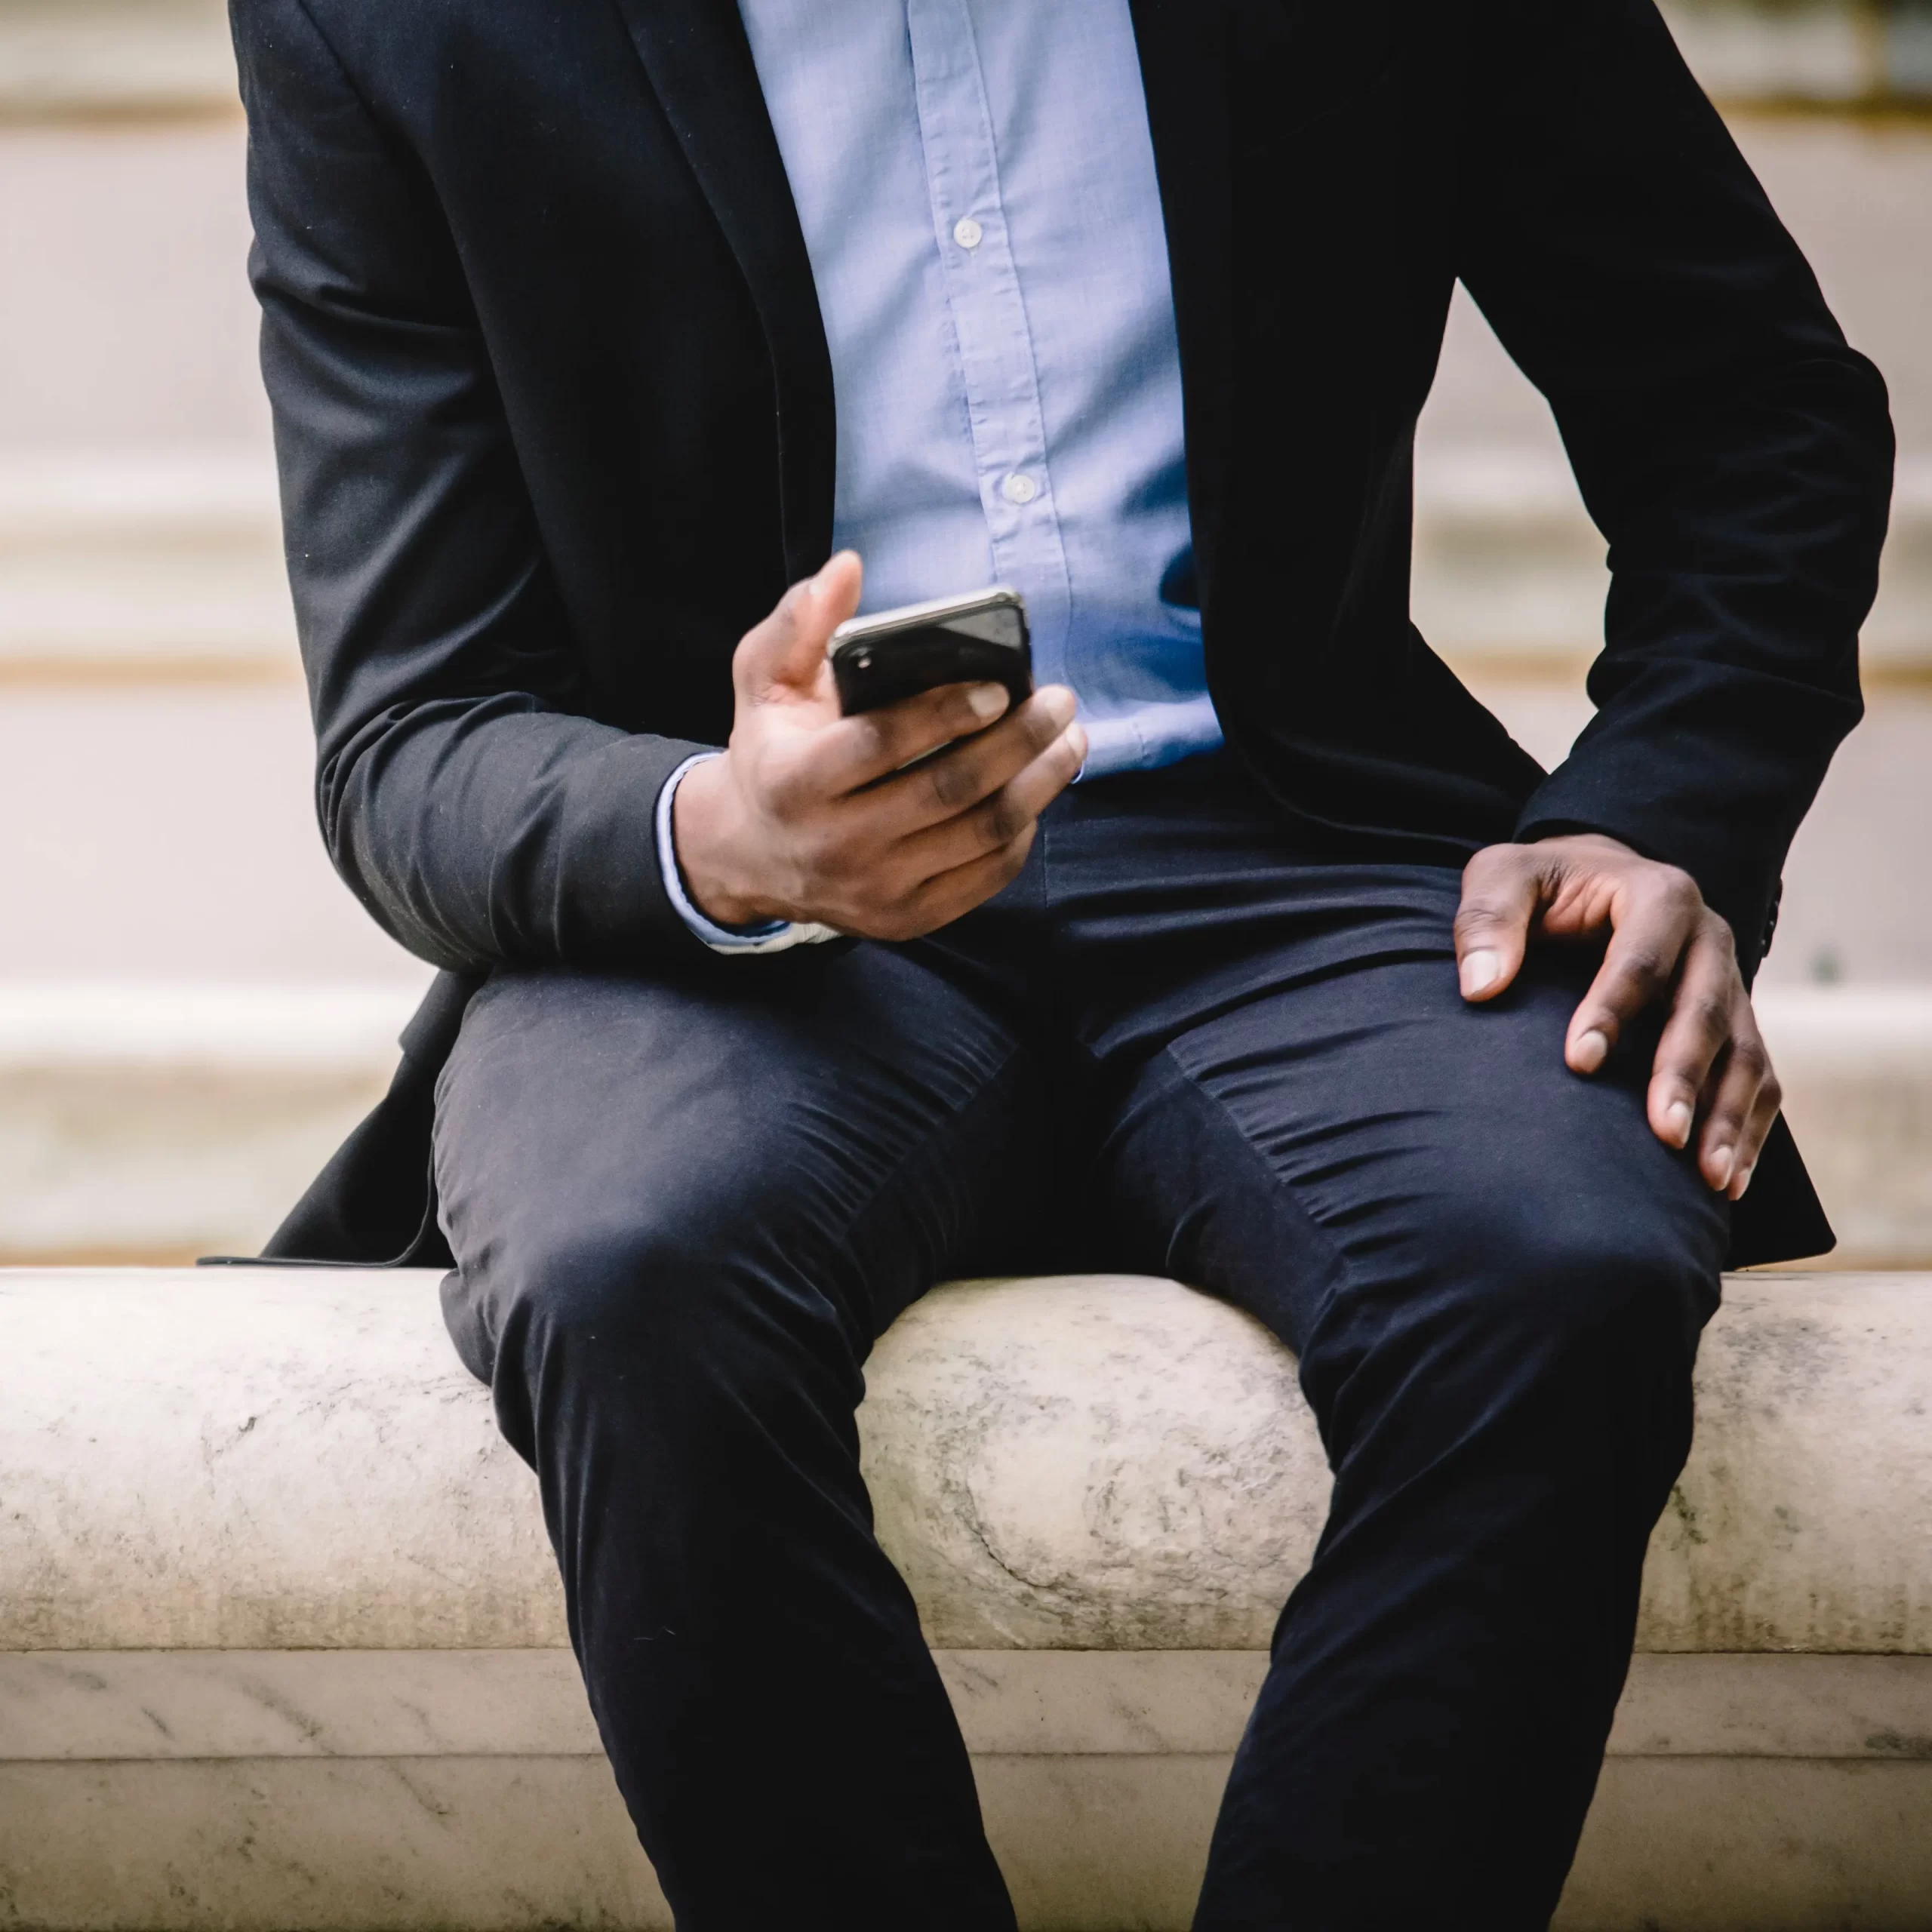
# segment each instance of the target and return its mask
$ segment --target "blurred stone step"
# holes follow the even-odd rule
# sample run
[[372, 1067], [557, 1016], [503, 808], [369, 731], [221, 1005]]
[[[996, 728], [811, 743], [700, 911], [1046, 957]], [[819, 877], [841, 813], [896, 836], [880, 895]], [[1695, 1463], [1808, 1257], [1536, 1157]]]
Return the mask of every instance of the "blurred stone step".
[[1932, 100], [1932, 11], [1922, 5], [1863, 5], [1846, 0], [1777, 0], [1753, 5], [1746, 0], [1665, 0], [1662, 10], [1684, 57], [1707, 91], [1723, 102], [1764, 101], [1803, 104], [1917, 105]]
[[299, 675], [293, 613], [282, 555], [275, 471], [265, 449], [214, 447], [197, 449], [45, 454], [0, 458], [0, 675], [110, 678], [292, 678]]
[[[1412, 611], [1424, 638], [1464, 675], [1583, 670], [1602, 646], [1604, 605], [1610, 581], [1604, 541], [1589, 519], [1567, 464], [1560, 456], [1521, 446], [1441, 445], [1417, 451]], [[1869, 678], [1920, 678], [1932, 669], [1932, 457], [1909, 454], [1900, 460], [1878, 599], [1861, 635], [1861, 662]]]
[[239, 111], [232, 51], [223, 0], [7, 0], [0, 8], [0, 119], [88, 119], [232, 114]]
[[[233, 112], [236, 98], [232, 59], [221, 0], [8, 0], [0, 8], [0, 115], [25, 118], [179, 115]], [[1788, 0], [1765, 7], [1723, 0], [1667, 0], [1664, 11], [1685, 58], [1707, 90], [1720, 100], [1839, 104], [1932, 99], [1932, 14], [1912, 6], [1881, 10], [1830, 0]]]
[[[309, 986], [0, 984], [0, 1260], [181, 1260], [202, 1252], [254, 1253], [336, 1146], [383, 1090], [396, 1063], [395, 1042], [427, 977], [384, 984]], [[1786, 1109], [1841, 1239], [1835, 1267], [1932, 1266], [1932, 988], [1767, 989], [1758, 1004], [1787, 1094]]]
[[405, 983], [318, 986], [80, 985], [0, 986], [0, 1260], [190, 1260], [205, 1252], [255, 1253], [343, 1137], [383, 1092], [398, 1058], [396, 1040], [419, 995]]
[[1932, 1265], [1932, 988], [1780, 988], [1761, 989], [1755, 1002], [1785, 1091], [1785, 1109], [1839, 1238], [1829, 1265], [1844, 1269]]

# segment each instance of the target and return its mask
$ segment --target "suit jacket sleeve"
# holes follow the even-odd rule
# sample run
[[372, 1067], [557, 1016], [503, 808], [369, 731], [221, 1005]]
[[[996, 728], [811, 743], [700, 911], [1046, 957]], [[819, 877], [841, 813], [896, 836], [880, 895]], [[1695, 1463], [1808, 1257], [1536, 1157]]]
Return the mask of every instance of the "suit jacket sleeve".
[[697, 746], [624, 731], [588, 716], [580, 672], [452, 240], [422, 165], [370, 112], [300, 0], [233, 0], [232, 20], [249, 128], [248, 190], [256, 235], [250, 273], [263, 307], [262, 361], [274, 414], [291, 579], [318, 740], [318, 812], [332, 860], [365, 906], [404, 946], [435, 964], [474, 971], [496, 964], [620, 967], [670, 949], [704, 958], [667, 900], [654, 849], [653, 807], [660, 786]]
[[1650, 0], [1475, 0], [1463, 140], [1468, 158], [1459, 272], [1508, 349], [1551, 403], [1590, 512], [1607, 540], [1612, 574], [1603, 649], [1589, 677], [1598, 715], [1522, 811], [1518, 837], [1596, 829], [1687, 869], [1734, 929], [1748, 967], [1761, 950], [1786, 852], [1837, 744], [1860, 716], [1856, 635], [1874, 594], [1890, 491], [1893, 443], [1883, 383], [1871, 365], [1847, 347], [1804, 261], [1679, 56]]

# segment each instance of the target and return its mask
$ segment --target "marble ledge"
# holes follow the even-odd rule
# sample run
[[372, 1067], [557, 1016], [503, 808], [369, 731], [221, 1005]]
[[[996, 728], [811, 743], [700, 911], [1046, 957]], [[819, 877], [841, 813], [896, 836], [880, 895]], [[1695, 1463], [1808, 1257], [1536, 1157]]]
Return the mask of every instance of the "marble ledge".
[[[601, 1747], [570, 1652], [545, 1648], [494, 1651], [17, 1653], [0, 1655], [0, 1763], [152, 1762], [223, 1760], [601, 1757]], [[1651, 1655], [1636, 1657], [1609, 1746], [1616, 1758], [1763, 1758], [1932, 1762], [1932, 1657]], [[1265, 1653], [1230, 1651], [1108, 1653], [940, 1651], [936, 1655], [970, 1749], [978, 1757], [1225, 1756], [1235, 1749], [1266, 1666]]]
[[[531, 1474], [500, 1439], [485, 1392], [457, 1364], [440, 1322], [435, 1273], [242, 1270], [0, 1271], [0, 1652], [534, 1651], [565, 1641], [560, 1593]], [[875, 1350], [860, 1427], [881, 1542], [909, 1579], [931, 1643], [954, 1651], [1249, 1652], [1266, 1649], [1281, 1604], [1309, 1563], [1327, 1506], [1330, 1477], [1287, 1352], [1234, 1308], [1168, 1281], [1098, 1275], [956, 1284], [934, 1291], [900, 1318]], [[1734, 1277], [1702, 1349], [1694, 1453], [1651, 1543], [1638, 1648], [1658, 1652], [1932, 1654], [1932, 1276], [1851, 1275]]]

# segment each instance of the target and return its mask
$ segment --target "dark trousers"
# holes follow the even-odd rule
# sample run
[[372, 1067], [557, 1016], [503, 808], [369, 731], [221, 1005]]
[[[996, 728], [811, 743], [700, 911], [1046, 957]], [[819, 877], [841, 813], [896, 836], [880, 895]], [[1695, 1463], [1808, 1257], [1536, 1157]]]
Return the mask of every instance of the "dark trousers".
[[870, 1343], [931, 1283], [964, 1272], [1086, 1266], [1174, 1275], [1248, 1309], [1293, 1348], [1336, 1475], [1331, 1515], [1311, 1571], [1290, 1598], [1223, 1806], [1196, 1925], [1204, 1932], [1544, 1924], [1573, 1854], [1628, 1660], [1645, 1540], [1687, 1452], [1696, 1340], [1715, 1303], [1727, 1211], [1644, 1124], [1645, 1042], [1593, 1081], [1566, 1072], [1561, 1043], [1589, 961], [1541, 953], [1524, 985], [1486, 1009], [1463, 1006], [1452, 962], [1454, 872], [1304, 852], [1219, 757], [1075, 789], [1048, 812], [1023, 877], [991, 904], [929, 940], [718, 961], [685, 977], [497, 977], [472, 1003], [438, 1094], [436, 1174], [457, 1271], [448, 1290], [451, 1331], [540, 1483], [589, 1696], [625, 1799], [685, 1932], [992, 1932], [1014, 1921], [982, 1831], [967, 1756], [905, 1586], [874, 1541], [854, 1420]]

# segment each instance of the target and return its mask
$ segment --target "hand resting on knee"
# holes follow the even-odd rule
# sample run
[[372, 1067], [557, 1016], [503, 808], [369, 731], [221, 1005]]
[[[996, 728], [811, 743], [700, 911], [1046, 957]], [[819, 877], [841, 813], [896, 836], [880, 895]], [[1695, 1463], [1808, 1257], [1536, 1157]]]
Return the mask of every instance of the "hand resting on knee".
[[1078, 773], [1087, 751], [1072, 691], [1046, 686], [1007, 715], [1008, 694], [996, 684], [944, 686], [857, 717], [841, 717], [826, 651], [832, 629], [857, 610], [862, 577], [859, 558], [845, 551], [787, 592], [771, 616], [744, 637], [734, 657], [734, 721], [726, 755], [693, 768], [675, 792], [672, 831], [687, 891], [705, 915], [728, 927], [775, 919], [821, 923], [849, 934], [891, 940], [915, 938], [961, 915], [1007, 884], [1023, 865], [1038, 814]]
[[1608, 932], [1604, 961], [1567, 1031], [1565, 1061], [1579, 1075], [1593, 1075], [1606, 1061], [1623, 1026], [1655, 1002], [1667, 1001], [1670, 1010], [1654, 1057], [1647, 1096], [1647, 1118], [1657, 1137], [1673, 1148], [1687, 1147], [1701, 1117], [1697, 1156], [1700, 1172], [1712, 1189], [1742, 1197], [1782, 1097], [1739, 969], [1730, 928], [1706, 906], [1695, 882], [1681, 869], [1647, 859], [1608, 835], [1580, 833], [1484, 848], [1466, 866], [1455, 933], [1462, 994], [1472, 1002], [1493, 999], [1510, 984], [1521, 966], [1531, 930], [1550, 938], [1582, 940]]

